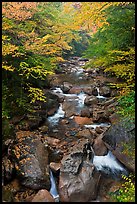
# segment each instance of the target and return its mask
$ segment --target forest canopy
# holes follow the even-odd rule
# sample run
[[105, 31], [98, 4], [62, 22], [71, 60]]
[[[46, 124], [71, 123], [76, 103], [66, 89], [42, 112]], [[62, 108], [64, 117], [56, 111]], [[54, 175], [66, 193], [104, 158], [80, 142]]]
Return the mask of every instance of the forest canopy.
[[90, 68], [94, 67], [103, 68], [103, 71], [115, 76], [125, 81], [120, 84], [113, 84], [119, 89], [121, 94], [130, 94], [130, 91], [134, 93], [135, 83], [135, 2], [2, 2], [2, 115], [3, 121], [10, 119], [16, 114], [21, 114], [25, 112], [31, 104], [38, 100], [41, 101], [45, 101], [46, 99], [42, 90], [44, 86], [48, 86], [48, 76], [53, 74], [59, 63], [70, 56], [77, 55], [89, 58], [90, 59], [87, 65]]

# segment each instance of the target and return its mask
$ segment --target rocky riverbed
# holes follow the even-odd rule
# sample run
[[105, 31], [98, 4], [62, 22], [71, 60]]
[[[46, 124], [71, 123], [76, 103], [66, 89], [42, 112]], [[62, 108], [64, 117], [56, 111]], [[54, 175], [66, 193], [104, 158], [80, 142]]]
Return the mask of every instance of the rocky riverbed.
[[134, 141], [134, 125], [126, 127], [123, 122], [119, 120], [119, 116], [116, 114], [117, 98], [118, 93], [116, 89], [110, 87], [109, 83], [117, 79], [105, 76], [101, 70], [95, 69], [84, 69], [83, 67], [88, 60], [77, 57], [73, 57], [68, 60], [60, 64], [54, 75], [50, 79], [50, 89], [44, 90], [47, 99], [46, 103], [35, 103], [33, 112], [20, 118], [13, 118], [11, 122], [15, 126], [16, 134], [15, 139], [8, 139], [3, 146], [2, 171], [3, 201], [16, 202], [80, 202], [108, 202], [112, 200], [109, 196], [109, 192], [114, 192], [121, 186], [121, 174], [127, 175], [135, 170], [134, 160], [124, 153], [124, 144]]

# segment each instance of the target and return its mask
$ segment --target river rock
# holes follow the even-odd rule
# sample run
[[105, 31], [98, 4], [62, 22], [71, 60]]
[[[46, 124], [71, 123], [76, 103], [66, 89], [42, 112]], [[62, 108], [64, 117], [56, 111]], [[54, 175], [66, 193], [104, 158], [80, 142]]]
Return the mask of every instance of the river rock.
[[23, 185], [32, 189], [39, 189], [44, 188], [49, 189], [50, 187], [49, 169], [48, 162], [48, 150], [42, 142], [39, 135], [38, 134], [34, 132], [24, 131], [20, 131], [16, 133], [16, 142], [13, 147], [12, 151], [13, 153], [13, 157], [17, 174], [17, 176], [20, 180], [22, 185]]
[[86, 107], [82, 109], [80, 115], [80, 116], [85, 117], [90, 117], [90, 113], [89, 108]]
[[102, 139], [102, 136], [98, 136], [98, 138], [97, 136], [95, 140], [94, 138], [93, 150], [94, 148], [95, 155], [99, 156], [103, 156], [107, 154], [108, 152], [108, 150], [104, 143]]
[[92, 87], [84, 87], [83, 89], [84, 93], [89, 94], [87, 95], [92, 95], [92, 90], [93, 92], [92, 88], [93, 89]]
[[74, 100], [69, 101], [69, 99], [64, 101], [62, 106], [64, 111], [65, 111], [65, 115], [66, 117], [70, 117], [74, 115], [77, 115], [77, 107], [76, 109], [77, 102], [78, 101]]
[[72, 87], [69, 91], [68, 93], [71, 94], [78, 94], [82, 92], [82, 88], [78, 87]]
[[77, 137], [80, 138], [85, 138], [89, 139], [89, 140], [91, 143], [92, 145], [93, 140], [93, 136], [90, 131], [89, 129], [82, 129], [84, 130], [80, 130], [77, 134]]
[[75, 116], [74, 117], [74, 121], [79, 125], [92, 124], [93, 123], [92, 118], [85, 117]]
[[103, 86], [99, 88], [100, 95], [107, 97], [111, 95], [111, 91], [110, 87], [106, 86]]
[[64, 82], [62, 86], [61, 85], [62, 90], [64, 93], [68, 93], [68, 91], [72, 88], [72, 84], [71, 84], [68, 82]]
[[94, 165], [88, 160], [92, 160], [93, 156], [91, 145], [88, 141], [89, 140], [79, 140], [73, 147], [69, 152], [67, 156], [66, 154], [61, 161], [60, 175], [59, 180], [59, 189], [60, 201], [63, 202], [86, 202], [90, 200], [95, 197], [97, 187], [97, 183], [95, 178], [94, 177], [94, 169], [95, 171]]
[[87, 96], [84, 101], [84, 104], [90, 106], [90, 105], [94, 105], [98, 103], [98, 99], [94, 96]]
[[55, 173], [58, 173], [60, 171], [61, 163], [51, 162], [50, 161], [50, 166], [51, 170]]
[[50, 191], [49, 193], [46, 189], [42, 189], [38, 191], [38, 192], [34, 197], [31, 202], [55, 202], [55, 201], [51, 194], [50, 195]]

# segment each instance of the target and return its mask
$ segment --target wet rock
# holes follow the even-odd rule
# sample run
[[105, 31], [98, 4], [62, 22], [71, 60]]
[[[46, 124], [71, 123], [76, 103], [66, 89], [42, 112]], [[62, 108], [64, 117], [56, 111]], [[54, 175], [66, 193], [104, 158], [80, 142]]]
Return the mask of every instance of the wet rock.
[[72, 88], [72, 84], [71, 84], [68, 82], [64, 82], [62, 87], [61, 87], [63, 92], [65, 93], [69, 93], [67, 92]]
[[90, 131], [89, 129], [82, 129], [84, 130], [80, 130], [77, 134], [77, 137], [80, 138], [85, 138], [89, 139], [89, 140], [92, 144], [93, 140], [93, 136]]
[[110, 87], [106, 86], [101, 86], [103, 87], [100, 87], [99, 91], [100, 89], [100, 95], [107, 97], [111, 95], [111, 91]]
[[49, 112], [54, 109], [55, 110], [57, 111], [58, 107], [59, 107], [60, 99], [58, 95], [59, 94], [54, 93], [50, 91], [49, 90], [46, 94], [46, 101], [43, 105], [42, 108], [46, 110], [48, 111], [46, 112]]
[[51, 196], [50, 191], [49, 193], [46, 189], [42, 189], [38, 191], [38, 192], [34, 197], [31, 202], [55, 202], [54, 198]]
[[[94, 166], [90, 162], [84, 161], [80, 171], [78, 175], [76, 176], [73, 174], [67, 174], [63, 172], [61, 172], [60, 176], [59, 185], [59, 189], [60, 201], [63, 202], [86, 202], [93, 198], [95, 193], [96, 187], [96, 183], [92, 175], [94, 170]], [[90, 188], [90, 192], [89, 190]]]
[[108, 152], [108, 150], [104, 143], [102, 139], [102, 136], [97, 137], [94, 141], [93, 147], [95, 154], [95, 155], [99, 156], [103, 156], [107, 154]]
[[14, 159], [17, 176], [20, 180], [22, 185], [23, 185], [32, 189], [39, 189], [44, 188], [49, 189], [50, 187], [49, 169], [48, 162], [48, 150], [42, 142], [40, 137], [41, 136], [34, 132], [25, 131], [21, 131], [16, 133], [17, 134], [16, 139], [16, 144], [14, 145], [12, 150], [13, 154], [13, 159]]
[[63, 202], [84, 202], [88, 201], [93, 198], [93, 200], [96, 196], [97, 184], [98, 183], [96, 179], [95, 177], [94, 179], [94, 169], [95, 171], [94, 165], [88, 160], [92, 160], [93, 156], [92, 148], [90, 142], [89, 144], [88, 140], [83, 139], [78, 141], [77, 142], [72, 148], [67, 155], [62, 158], [61, 163], [60, 173], [59, 182], [59, 189], [60, 201]]
[[80, 116], [85, 117], [90, 117], [90, 112], [88, 108], [83, 108], [81, 111]]
[[50, 161], [50, 166], [51, 170], [55, 173], [58, 173], [60, 171], [61, 163], [51, 162]]
[[55, 114], [57, 111], [59, 107], [55, 107], [51, 109], [47, 112], [47, 116], [51, 116]]
[[83, 89], [84, 93], [89, 94], [87, 95], [92, 95], [92, 90], [93, 92], [92, 87], [84, 87]]
[[70, 117], [74, 115], [77, 115], [77, 111], [76, 104], [77, 106], [77, 101], [73, 100], [69, 101], [70, 100], [66, 100], [64, 101], [62, 106], [64, 111], [65, 111], [65, 115], [66, 117]]
[[74, 116], [74, 120], [77, 124], [82, 125], [88, 124], [92, 124], [93, 122], [91, 118], [86, 117]]
[[77, 87], [72, 87], [69, 91], [68, 93], [71, 94], [77, 94], [81, 93], [82, 89], [83, 88]]
[[84, 101], [84, 104], [89, 106], [92, 105], [97, 104], [98, 103], [98, 99], [94, 96], [87, 96]]

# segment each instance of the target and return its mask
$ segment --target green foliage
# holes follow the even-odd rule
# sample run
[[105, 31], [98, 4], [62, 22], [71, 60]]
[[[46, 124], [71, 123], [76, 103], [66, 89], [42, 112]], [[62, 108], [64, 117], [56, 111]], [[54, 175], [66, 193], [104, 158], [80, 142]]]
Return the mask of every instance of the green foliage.
[[113, 198], [118, 202], [135, 202], [135, 188], [134, 177], [131, 173], [128, 177], [124, 176], [123, 175], [124, 183], [123, 182], [122, 187], [116, 192], [112, 194], [112, 198]]
[[119, 114], [121, 114], [122, 117], [127, 117], [133, 120], [135, 120], [135, 91], [132, 91], [125, 95], [120, 97], [118, 100], [118, 105], [119, 103], [117, 110]]
[[113, 5], [109, 7], [105, 10], [105, 14], [107, 15], [107, 24], [104, 25], [99, 29], [97, 31], [92, 37], [90, 41], [88, 48], [85, 52], [84, 56], [89, 58], [91, 59], [89, 63], [88, 62], [87, 67], [101, 67], [106, 70], [104, 71], [110, 73], [121, 79], [125, 81], [127, 88], [134, 89], [135, 83], [135, 47], [134, 49], [135, 41], [135, 29], [134, 31], [135, 23], [135, 4], [132, 2], [131, 4], [123, 5], [117, 4], [119, 5]]
[[31, 98], [31, 103], [34, 103], [36, 101], [42, 101], [46, 102], [46, 97], [44, 95], [43, 91], [41, 89], [37, 88], [29, 87], [29, 91], [28, 89], [29, 93], [29, 97]]

